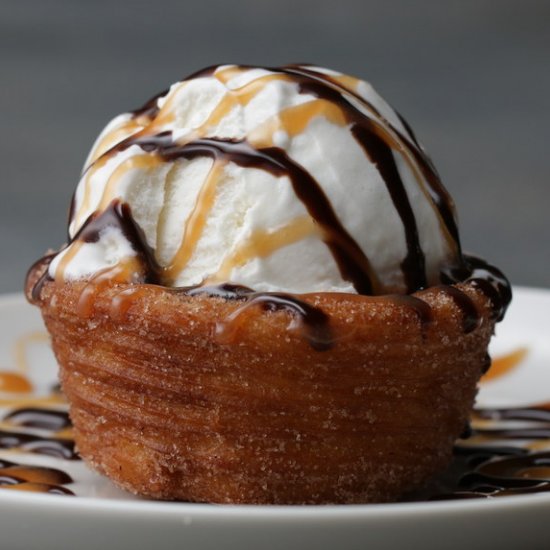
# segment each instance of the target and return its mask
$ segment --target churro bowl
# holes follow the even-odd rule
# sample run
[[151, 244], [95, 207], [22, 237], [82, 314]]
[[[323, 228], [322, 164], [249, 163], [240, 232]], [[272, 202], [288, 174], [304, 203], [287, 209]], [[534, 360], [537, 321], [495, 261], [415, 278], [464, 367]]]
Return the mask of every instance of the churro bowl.
[[41, 309], [60, 365], [61, 382], [69, 402], [79, 452], [88, 463], [126, 489], [143, 496], [199, 502], [279, 504], [388, 502], [418, 487], [448, 464], [454, 441], [465, 429], [480, 377], [489, 366], [487, 344], [511, 297], [509, 282], [496, 267], [462, 252], [454, 204], [426, 153], [405, 120], [364, 81], [321, 67], [297, 65], [273, 68], [228, 65], [211, 67], [178, 82], [139, 109], [117, 116], [99, 136], [90, 153], [71, 204], [66, 246], [38, 261], [29, 272], [26, 296]]
[[[300, 296], [298, 303], [321, 309], [329, 320], [325, 326], [308, 326], [306, 317], [266, 297], [230, 298], [179, 293], [158, 287], [113, 284], [94, 289], [93, 307], [83, 293], [89, 283], [71, 283], [60, 287], [51, 282], [42, 289], [40, 304], [60, 367], [61, 382], [68, 399], [78, 450], [89, 464], [127, 490], [150, 497], [201, 502], [277, 504], [386, 502], [417, 488], [449, 462], [454, 441], [464, 431], [475, 396], [477, 381], [487, 367], [487, 345], [494, 326], [487, 298], [472, 286], [430, 289], [410, 297], [370, 297], [323, 293]], [[452, 297], [459, 291], [478, 313], [473, 326]]]

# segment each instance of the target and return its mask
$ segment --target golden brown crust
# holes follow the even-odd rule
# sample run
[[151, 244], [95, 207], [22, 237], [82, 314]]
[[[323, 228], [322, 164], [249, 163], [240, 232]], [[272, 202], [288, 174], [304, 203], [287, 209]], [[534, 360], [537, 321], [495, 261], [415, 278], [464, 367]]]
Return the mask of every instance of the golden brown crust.
[[459, 286], [476, 304], [482, 322], [474, 331], [464, 334], [462, 311], [441, 287], [415, 294], [431, 306], [433, 321], [423, 327], [416, 310], [385, 298], [337, 294], [302, 295], [302, 299], [327, 313], [336, 342], [328, 351], [315, 351], [299, 330], [288, 329], [294, 317], [286, 311], [269, 312], [252, 306], [227, 330], [220, 332], [220, 327], [243, 303], [214, 297], [179, 295], [157, 286], [106, 284], [86, 291], [86, 283], [45, 283], [39, 303], [59, 362], [63, 388], [70, 402], [78, 449], [89, 464], [132, 492], [156, 498], [221, 503], [353, 503], [390, 501], [421, 485], [449, 461], [454, 441], [466, 424], [486, 358], [487, 345], [494, 327], [488, 301], [474, 286]]

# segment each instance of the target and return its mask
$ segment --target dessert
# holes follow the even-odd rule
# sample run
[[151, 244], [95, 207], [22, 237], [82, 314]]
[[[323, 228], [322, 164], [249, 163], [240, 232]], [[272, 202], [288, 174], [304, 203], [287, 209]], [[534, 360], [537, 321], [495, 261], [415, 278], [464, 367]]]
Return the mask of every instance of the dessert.
[[177, 83], [141, 108], [113, 119], [93, 146], [71, 205], [68, 245], [38, 261], [27, 274], [27, 297], [41, 309], [60, 367], [61, 383], [69, 401], [77, 446], [85, 461], [124, 488], [154, 498], [226, 503], [347, 503], [391, 501], [421, 485], [449, 462], [453, 444], [467, 423], [479, 379], [491, 363], [486, 350], [496, 322], [501, 319], [511, 296], [509, 284], [497, 268], [461, 252], [453, 202], [407, 123], [365, 82], [313, 65], [265, 69], [228, 65], [209, 68]]

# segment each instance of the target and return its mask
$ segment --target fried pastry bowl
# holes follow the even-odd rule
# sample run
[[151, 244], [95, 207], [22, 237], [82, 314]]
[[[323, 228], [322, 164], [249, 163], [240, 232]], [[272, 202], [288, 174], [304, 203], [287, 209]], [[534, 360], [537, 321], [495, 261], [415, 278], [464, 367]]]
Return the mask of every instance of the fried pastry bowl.
[[56, 354], [80, 453], [89, 464], [124, 488], [143, 496], [201, 502], [276, 504], [387, 502], [419, 487], [448, 464], [455, 439], [463, 432], [475, 397], [477, 382], [488, 365], [487, 346], [496, 321], [502, 318], [511, 297], [510, 284], [496, 267], [462, 252], [454, 203], [408, 123], [366, 82], [337, 71], [305, 64], [271, 68], [218, 64], [182, 79], [138, 109], [116, 116], [100, 134], [87, 159], [70, 206], [67, 245], [36, 263], [28, 274], [28, 299], [41, 308]]
[[34, 303], [40, 306], [59, 363], [62, 387], [68, 397], [78, 450], [89, 465], [129, 491], [152, 498], [199, 502], [265, 504], [358, 503], [391, 501], [420, 486], [450, 461], [454, 440], [464, 431], [476, 392], [476, 384], [488, 365], [487, 347], [495, 322], [489, 298], [473, 283], [436, 287], [407, 296], [371, 297], [338, 293], [307, 294], [296, 297], [299, 306], [324, 313], [323, 319], [310, 319], [297, 308], [288, 308], [269, 295], [227, 298], [203, 294], [191, 295], [163, 287], [143, 284], [120, 284], [108, 279], [102, 283], [46, 281]]

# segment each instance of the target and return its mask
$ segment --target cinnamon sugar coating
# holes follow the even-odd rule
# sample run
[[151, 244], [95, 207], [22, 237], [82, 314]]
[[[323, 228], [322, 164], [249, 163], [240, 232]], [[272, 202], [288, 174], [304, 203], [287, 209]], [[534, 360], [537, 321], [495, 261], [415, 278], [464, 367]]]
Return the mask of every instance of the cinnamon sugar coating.
[[333, 340], [329, 350], [317, 351], [309, 344], [292, 313], [251, 307], [234, 317], [243, 302], [202, 295], [189, 296], [156, 286], [106, 283], [90, 289], [90, 282], [45, 282], [38, 301], [60, 366], [61, 385], [68, 398], [78, 448], [85, 461], [129, 492], [160, 499], [221, 503], [284, 504], [388, 502], [418, 487], [449, 463], [454, 441], [464, 429], [476, 394], [476, 385], [486, 365], [487, 346], [494, 327], [489, 300], [472, 284], [457, 285], [471, 298], [480, 316], [477, 328], [465, 334], [462, 310], [441, 286], [414, 294], [431, 307], [431, 322], [422, 322], [416, 309], [396, 298], [322, 293], [299, 296], [302, 300], [321, 309], [328, 316]]

